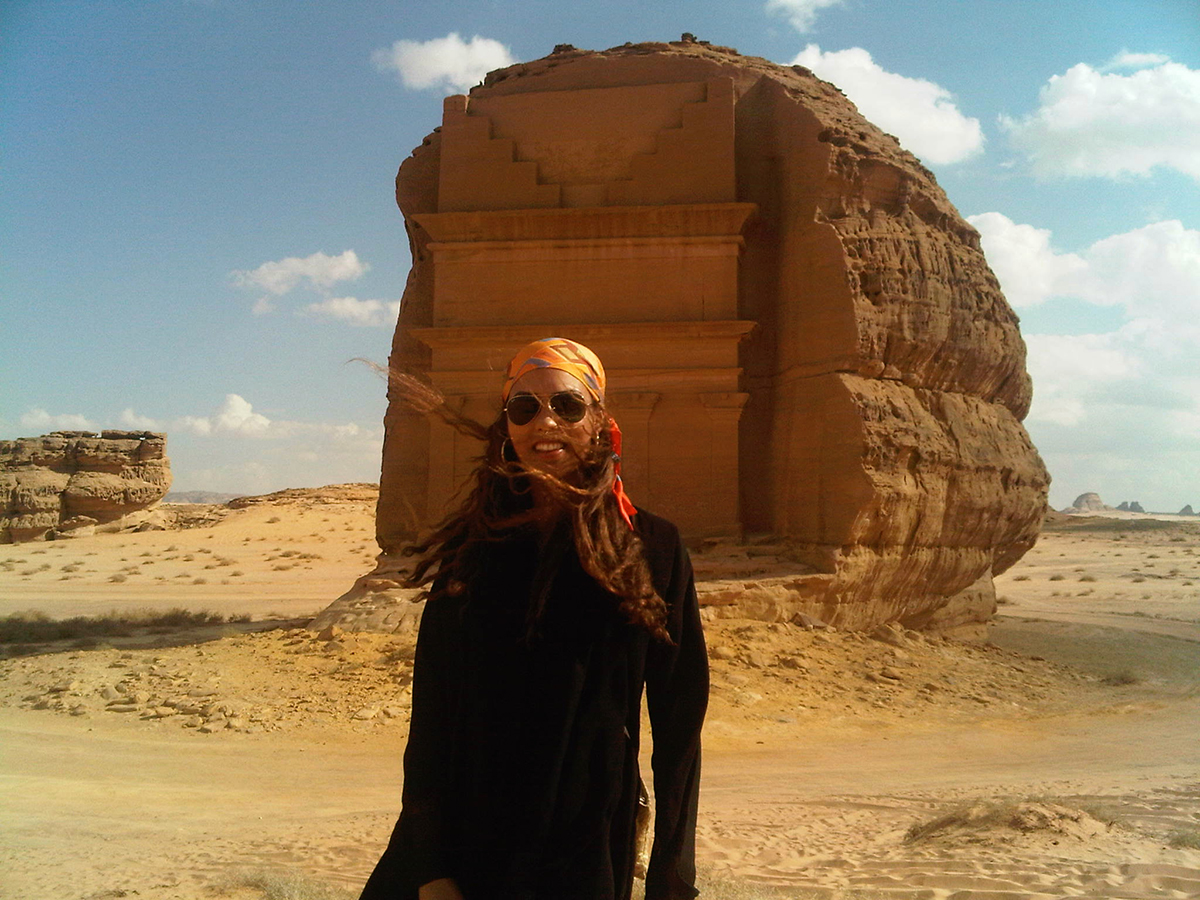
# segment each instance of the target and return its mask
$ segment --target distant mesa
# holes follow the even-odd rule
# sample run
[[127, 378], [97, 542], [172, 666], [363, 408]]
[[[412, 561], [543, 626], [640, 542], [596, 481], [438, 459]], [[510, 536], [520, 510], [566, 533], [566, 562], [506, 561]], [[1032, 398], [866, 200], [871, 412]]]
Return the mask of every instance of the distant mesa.
[[0, 441], [0, 543], [81, 536], [100, 530], [120, 530], [141, 525], [153, 528], [151, 512], [166, 495], [172, 481], [164, 434], [138, 431], [58, 431], [42, 436]]
[[1117, 510], [1122, 511], [1140, 513], [1144, 513], [1145, 510], [1138, 501], [1124, 501], [1118, 505]]
[[1178, 515], [1185, 516], [1195, 516], [1196, 514], [1194, 511], [1192, 506], [1189, 504], [1183, 507], [1179, 512]]
[[1105, 504], [1098, 493], [1092, 492], [1087, 492], [1078, 496], [1071, 506], [1062, 511], [1067, 513], [1096, 512], [1111, 510], [1112, 508]]

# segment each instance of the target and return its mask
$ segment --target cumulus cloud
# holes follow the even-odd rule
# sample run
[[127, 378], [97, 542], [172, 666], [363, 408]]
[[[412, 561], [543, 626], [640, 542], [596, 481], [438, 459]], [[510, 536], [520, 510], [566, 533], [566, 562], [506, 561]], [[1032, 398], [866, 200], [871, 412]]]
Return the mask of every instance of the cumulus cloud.
[[1154, 53], [1137, 53], [1124, 49], [1104, 64], [1103, 71], [1109, 71], [1115, 69], [1137, 69], [1162, 64], [1170, 61], [1170, 57], [1162, 54]]
[[810, 31], [814, 25], [816, 17], [821, 10], [842, 4], [842, 0], [768, 0], [765, 7], [768, 13], [778, 13], [787, 17], [791, 24], [798, 32], [803, 33]]
[[476, 35], [466, 42], [457, 33], [452, 32], [446, 36], [422, 42], [407, 40], [396, 40], [390, 48], [378, 49], [372, 52], [371, 61], [380, 72], [397, 72], [405, 87], [418, 90], [437, 89], [450, 93], [464, 91], [481, 82], [488, 71], [513, 65], [516, 61], [509, 49], [498, 41]]
[[329, 318], [346, 322], [352, 325], [366, 327], [394, 326], [399, 312], [400, 301], [360, 300], [354, 297], [341, 297], [308, 304], [304, 309], [304, 313], [311, 316]]
[[1098, 177], [1145, 176], [1157, 168], [1173, 169], [1200, 181], [1200, 71], [1148, 54], [1124, 53], [1115, 57], [1108, 68], [1137, 68], [1128, 74], [1095, 69], [1084, 63], [1077, 64], [1061, 75], [1052, 76], [1040, 92], [1040, 108], [1020, 119], [1001, 115], [1000, 124], [1008, 132], [1014, 145], [1028, 157], [1035, 173], [1042, 176]]
[[81, 414], [76, 413], [66, 414], [51, 414], [44, 409], [35, 407], [20, 416], [18, 423], [23, 432], [29, 432], [28, 436], [33, 436], [32, 432], [36, 431], [40, 433], [62, 430], [97, 432], [101, 430], [98, 425]]
[[839, 51], [823, 52], [817, 44], [810, 44], [791, 62], [810, 69], [820, 77], [837, 85], [869, 120], [898, 138], [904, 146], [926, 162], [933, 164], [950, 164], [975, 156], [983, 150], [984, 136], [978, 119], [963, 115], [957, 108], [949, 91], [933, 82], [886, 71], [875, 62], [868, 51], [857, 47]]
[[162, 430], [161, 425], [157, 420], [138, 414], [131, 408], [125, 408], [118, 418], [119, 424], [124, 428], [129, 430], [156, 431]]
[[335, 257], [321, 252], [316, 252], [307, 257], [289, 257], [281, 260], [266, 262], [252, 270], [236, 270], [230, 274], [233, 281], [237, 286], [264, 290], [275, 296], [283, 296], [302, 284], [321, 290], [328, 289], [339, 282], [358, 280], [370, 267], [358, 259], [354, 250], [347, 250]]
[[[1015, 305], [1027, 307], [1067, 300], [1118, 309], [1124, 321], [1111, 332], [1083, 334], [1026, 334], [1028, 367], [1034, 383], [1034, 401], [1028, 419], [1030, 431], [1065, 494], [1056, 499], [1063, 506], [1077, 493], [1111, 486], [1120, 499], [1149, 499], [1156, 509], [1172, 511], [1200, 496], [1200, 260], [1200, 232], [1171, 219], [1101, 239], [1077, 252], [1056, 251], [1050, 231], [1016, 223], [995, 212], [969, 218], [981, 234], [984, 249], [1005, 293]], [[1192, 499], [1180, 499], [1190, 489]]]
[[999, 212], [990, 212], [967, 217], [969, 222], [980, 232], [983, 249], [1010, 303], [1017, 308], [1033, 307], [1055, 297], [1080, 299], [1101, 306], [1121, 306], [1128, 317], [1187, 322], [1200, 315], [1200, 231], [1188, 229], [1178, 220], [1166, 220], [1099, 240], [1081, 253], [1061, 253], [1052, 247], [1050, 231], [1025, 224], [1017, 224]]
[[1078, 277], [1088, 266], [1077, 254], [1056, 252], [1051, 245], [1051, 231], [1026, 224], [1017, 224], [999, 212], [988, 212], [968, 217], [968, 221], [980, 232], [982, 245], [989, 264], [999, 280], [1009, 303], [1016, 308], [1027, 308], [1041, 304], [1051, 297], [1070, 295], [1074, 290]]

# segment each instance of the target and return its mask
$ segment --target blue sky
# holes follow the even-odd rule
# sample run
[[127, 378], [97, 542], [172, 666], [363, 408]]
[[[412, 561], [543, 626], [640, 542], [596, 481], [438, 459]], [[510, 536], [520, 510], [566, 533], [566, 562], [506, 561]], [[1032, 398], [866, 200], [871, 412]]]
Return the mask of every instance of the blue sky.
[[681, 32], [785, 64], [799, 61], [842, 88], [861, 110], [927, 162], [958, 209], [980, 229], [989, 260], [1023, 322], [1036, 398], [1027, 425], [1055, 480], [1050, 501], [1061, 508], [1084, 490], [1166, 512], [1200, 504], [1200, 11], [1193, 0], [972, 0], [702, 0], [685, 4], [533, 2], [254, 2], [250, 0], [0, 1], [0, 439], [76, 427], [149, 427], [168, 431], [176, 489], [250, 492], [378, 477], [384, 389], [352, 356], [385, 360], [409, 258], [391, 187], [398, 165], [440, 121], [442, 96], [467, 89], [489, 67], [548, 54], [557, 42], [597, 50], [629, 41], [678, 39]]

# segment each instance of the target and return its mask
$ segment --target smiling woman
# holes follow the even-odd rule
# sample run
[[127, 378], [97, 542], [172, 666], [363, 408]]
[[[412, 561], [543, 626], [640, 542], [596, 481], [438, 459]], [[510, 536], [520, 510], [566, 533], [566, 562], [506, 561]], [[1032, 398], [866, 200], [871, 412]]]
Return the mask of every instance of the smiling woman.
[[363, 899], [449, 900], [629, 898], [638, 859], [640, 697], [645, 689], [655, 744], [653, 763], [657, 812], [644, 892], [648, 900], [695, 897], [694, 840], [699, 783], [700, 733], [707, 702], [708, 668], [690, 562], [675, 526], [631, 504], [619, 476], [620, 430], [605, 410], [605, 369], [591, 350], [571, 340], [548, 337], [525, 346], [510, 362], [501, 396], [505, 409], [489, 427], [463, 418], [416, 380], [393, 372], [391, 385], [421, 412], [432, 412], [486, 443], [471, 492], [458, 510], [410, 552], [418, 557], [410, 583], [429, 587], [414, 663], [412, 721], [404, 762], [403, 808], [387, 848], [363, 891]]

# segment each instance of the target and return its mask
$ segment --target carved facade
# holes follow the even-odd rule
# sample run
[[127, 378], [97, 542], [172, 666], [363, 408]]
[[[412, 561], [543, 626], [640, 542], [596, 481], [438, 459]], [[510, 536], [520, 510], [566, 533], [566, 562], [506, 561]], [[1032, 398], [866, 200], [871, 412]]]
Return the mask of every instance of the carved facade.
[[[401, 167], [396, 187], [413, 254], [391, 364], [427, 372], [444, 393], [481, 422], [496, 418], [503, 367], [514, 351], [533, 338], [560, 334], [595, 348], [608, 369], [611, 406], [626, 436], [625, 477], [633, 501], [672, 519], [691, 537], [766, 532], [788, 537], [824, 586], [814, 608], [832, 621], [916, 620], [1015, 561], [1036, 540], [1049, 479], [1021, 424], [1031, 395], [1017, 323], [983, 257], [978, 238], [919, 162], [861, 116], [839, 91], [806, 72], [695, 43], [629, 45], [600, 53], [570, 50], [490, 74], [484, 86], [445, 101], [443, 123]], [[385, 554], [444, 513], [481, 452], [478, 444], [393, 402], [388, 410], [377, 532]], [[873, 614], [855, 615], [855, 603], [872, 603]]]

